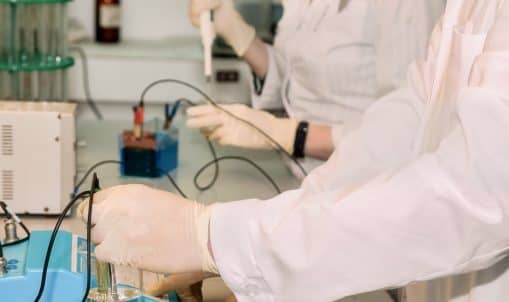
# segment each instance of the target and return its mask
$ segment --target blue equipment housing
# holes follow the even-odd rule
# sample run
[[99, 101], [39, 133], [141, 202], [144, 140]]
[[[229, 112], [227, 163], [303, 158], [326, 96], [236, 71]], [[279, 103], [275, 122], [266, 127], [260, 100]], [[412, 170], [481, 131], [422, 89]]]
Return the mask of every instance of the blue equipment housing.
[[178, 164], [178, 140], [163, 132], [155, 132], [155, 148], [150, 147], [126, 146], [124, 134], [121, 134], [119, 140], [119, 147], [121, 162], [121, 174], [124, 176], [147, 177], [154, 178], [160, 177], [176, 169]]
[[[8, 260], [7, 274], [0, 277], [0, 300], [12, 302], [26, 302], [34, 300], [39, 289], [43, 264], [51, 233], [50, 231], [33, 231], [28, 241], [12, 246], [4, 247], [4, 257]], [[86, 285], [86, 239], [61, 230], [57, 235], [48, 271], [45, 289], [41, 302], [55, 302], [59, 301], [80, 302], [84, 293]], [[157, 298], [141, 297], [129, 301], [136, 302], [158, 302]], [[93, 265], [91, 283], [92, 287], [96, 286], [95, 270]], [[179, 302], [175, 295], [171, 294], [169, 298], [169, 302]]]

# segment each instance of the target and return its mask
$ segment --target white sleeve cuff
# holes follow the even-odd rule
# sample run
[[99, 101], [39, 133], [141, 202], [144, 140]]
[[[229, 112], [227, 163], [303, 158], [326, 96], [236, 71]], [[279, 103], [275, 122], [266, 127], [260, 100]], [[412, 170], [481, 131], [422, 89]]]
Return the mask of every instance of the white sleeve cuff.
[[254, 85], [254, 79], [250, 83], [252, 98], [252, 102], [253, 108], [258, 109], [279, 109], [283, 108], [281, 88], [282, 82], [280, 71], [277, 64], [276, 57], [276, 52], [274, 48], [266, 43], [269, 61], [267, 71], [261, 93], [257, 93], [256, 89]]
[[212, 209], [210, 224], [210, 230], [211, 242], [213, 253], [217, 267], [221, 276], [231, 290], [232, 290], [239, 301], [274, 301], [270, 289], [256, 263], [252, 246], [253, 233], [257, 232], [255, 225], [252, 221], [257, 217], [258, 205], [261, 201], [253, 200], [218, 204]]
[[340, 146], [344, 133], [344, 125], [342, 124], [332, 125], [331, 137], [332, 135], [332, 141], [335, 149], [336, 149]]

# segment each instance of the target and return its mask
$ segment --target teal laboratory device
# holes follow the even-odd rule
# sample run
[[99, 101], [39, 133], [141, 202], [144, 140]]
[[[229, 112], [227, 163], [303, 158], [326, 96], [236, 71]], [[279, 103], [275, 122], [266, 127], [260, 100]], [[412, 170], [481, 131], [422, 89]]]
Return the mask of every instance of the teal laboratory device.
[[[40, 285], [43, 265], [46, 252], [51, 235], [51, 231], [32, 231], [29, 240], [21, 243], [3, 248], [5, 266], [0, 275], [0, 300], [12, 302], [32, 302], [36, 296]], [[60, 231], [57, 236], [50, 263], [44, 293], [40, 302], [56, 302], [60, 301], [71, 302], [81, 302], [86, 286], [86, 239], [68, 232]], [[131, 299], [116, 301], [139, 302], [151, 302], [162, 301], [156, 298], [139, 295]], [[97, 287], [97, 276], [94, 268], [92, 271], [91, 288]], [[168, 299], [164, 301], [179, 302], [174, 294], [170, 294]], [[119, 283], [118, 287], [125, 286]]]

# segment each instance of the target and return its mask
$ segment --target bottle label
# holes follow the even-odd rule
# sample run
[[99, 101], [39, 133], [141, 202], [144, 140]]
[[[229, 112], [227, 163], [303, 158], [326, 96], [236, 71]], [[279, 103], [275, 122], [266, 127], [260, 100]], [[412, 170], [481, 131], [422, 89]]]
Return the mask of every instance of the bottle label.
[[115, 28], [119, 28], [121, 25], [121, 10], [120, 5], [114, 4], [116, 5], [102, 5], [100, 8], [100, 21], [99, 23], [100, 27], [110, 29]]

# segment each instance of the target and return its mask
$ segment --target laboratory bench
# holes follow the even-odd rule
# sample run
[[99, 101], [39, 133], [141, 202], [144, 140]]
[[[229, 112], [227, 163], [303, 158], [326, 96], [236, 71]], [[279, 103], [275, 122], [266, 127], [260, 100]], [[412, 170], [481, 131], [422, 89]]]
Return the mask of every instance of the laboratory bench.
[[[178, 131], [179, 143], [179, 166], [172, 174], [183, 191], [192, 199], [205, 204], [216, 202], [225, 202], [250, 198], [266, 199], [276, 195], [275, 189], [256, 169], [243, 162], [230, 161], [221, 162], [217, 182], [211, 189], [202, 192], [193, 185], [193, 178], [195, 174], [203, 165], [212, 160], [212, 156], [204, 137], [196, 130], [186, 128], [181, 120], [177, 119], [174, 131]], [[77, 179], [81, 178], [88, 169], [96, 163], [105, 160], [119, 160], [118, 139], [123, 129], [129, 129], [131, 125], [131, 120], [109, 120], [99, 121], [91, 119], [77, 120]], [[219, 146], [215, 145], [218, 156], [230, 155], [244, 156], [252, 160], [262, 167], [272, 177], [282, 190], [287, 190], [297, 188], [300, 182], [291, 173], [282, 160], [279, 154], [273, 151], [253, 151]], [[96, 168], [97, 173], [103, 188], [119, 184], [140, 183], [166, 190], [176, 192], [166, 177], [154, 179], [127, 177], [120, 177], [119, 165], [109, 164]], [[222, 280], [217, 278], [204, 281], [204, 291], [205, 301], [223, 301], [228, 292]], [[45, 230], [53, 228], [56, 217], [22, 217], [31, 230]], [[85, 232], [85, 226], [74, 214], [64, 220], [62, 229], [84, 236]], [[391, 301], [385, 293], [379, 292], [358, 297], [345, 299], [345, 302], [387, 302]], [[160, 128], [163, 122], [153, 118], [146, 125], [147, 130], [155, 130]], [[200, 179], [202, 184], [209, 181], [214, 172], [212, 166]], [[147, 272], [144, 277], [145, 284], [160, 277]], [[90, 178], [83, 185], [81, 190], [87, 190], [90, 185]]]
[[[276, 191], [272, 186], [257, 170], [243, 162], [227, 161], [220, 163], [220, 173], [216, 184], [209, 190], [202, 192], [195, 188], [193, 181], [194, 174], [205, 164], [213, 159], [206, 142], [199, 132], [182, 126], [184, 122], [177, 120], [176, 130], [179, 138], [179, 166], [172, 174], [183, 191], [192, 199], [207, 204], [215, 202], [224, 202], [255, 197], [265, 199], [275, 195]], [[77, 120], [77, 179], [80, 179], [87, 170], [96, 163], [105, 160], [119, 160], [118, 137], [123, 129], [129, 129], [132, 125], [130, 120], [117, 120], [99, 121], [91, 119]], [[216, 146], [217, 156], [228, 155], [245, 156], [258, 164], [271, 175], [282, 190], [297, 188], [299, 182], [284, 165], [278, 154], [273, 151], [267, 151], [257, 152]], [[166, 177], [155, 179], [128, 177], [120, 177], [120, 165], [111, 164], [102, 166], [96, 169], [102, 188], [120, 184], [141, 183], [176, 193], [174, 188]], [[225, 286], [219, 278], [205, 281], [204, 290], [206, 301], [221, 301], [227, 292]], [[22, 218], [31, 230], [47, 230], [53, 228], [57, 218], [40, 216], [34, 217], [26, 216]], [[85, 232], [85, 226], [74, 214], [63, 221], [62, 229], [84, 236]], [[162, 121], [151, 119], [146, 126], [147, 131], [154, 130], [162, 125]], [[213, 175], [213, 166], [200, 177], [200, 183], [207, 183]], [[91, 177], [82, 185], [81, 190], [89, 190]], [[146, 274], [145, 281], [156, 278], [155, 274]]]

